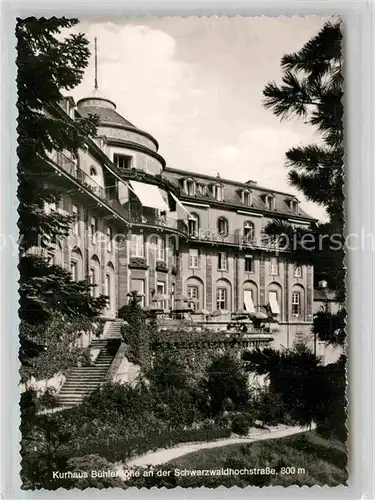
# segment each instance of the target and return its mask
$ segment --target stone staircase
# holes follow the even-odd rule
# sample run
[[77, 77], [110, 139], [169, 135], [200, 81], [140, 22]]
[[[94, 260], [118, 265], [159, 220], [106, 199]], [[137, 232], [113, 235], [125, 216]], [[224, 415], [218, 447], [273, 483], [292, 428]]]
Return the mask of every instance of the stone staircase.
[[100, 351], [94, 363], [89, 366], [75, 367], [70, 370], [65, 382], [57, 396], [59, 406], [64, 407], [71, 407], [80, 404], [85, 397], [100, 386], [105, 380], [106, 375], [111, 364], [117, 352], [122, 340], [120, 331], [123, 321], [117, 320], [111, 322], [104, 336], [100, 339], [94, 339], [90, 345], [90, 349], [99, 349]]

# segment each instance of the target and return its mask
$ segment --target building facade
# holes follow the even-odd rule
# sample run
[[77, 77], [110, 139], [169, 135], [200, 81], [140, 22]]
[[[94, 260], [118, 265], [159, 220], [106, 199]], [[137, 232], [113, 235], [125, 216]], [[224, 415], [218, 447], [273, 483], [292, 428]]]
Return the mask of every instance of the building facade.
[[119, 114], [113, 102], [97, 94], [74, 103], [73, 98], [65, 98], [56, 113], [71, 121], [94, 113], [100, 120], [96, 138], [87, 138], [85, 148], [74, 153], [66, 151], [51, 154], [47, 165], [51, 172], [48, 181], [59, 187], [63, 194], [59, 206], [46, 206], [46, 210], [58, 210], [77, 216], [70, 236], [56, 245], [54, 252], [49, 257], [53, 262], [69, 269], [76, 280], [88, 277], [96, 286], [92, 293], [109, 295], [109, 302], [104, 317], [115, 318], [120, 307], [127, 303], [129, 292], [136, 290], [142, 296], [142, 306], [170, 312], [188, 306], [197, 317], [214, 315], [225, 323], [236, 312], [265, 312], [278, 321], [279, 332], [275, 338], [275, 345], [289, 347], [298, 337], [310, 332], [313, 312], [313, 267], [308, 265], [296, 266], [288, 260], [288, 253], [266, 235], [264, 229], [268, 222], [278, 219], [297, 225], [309, 225], [313, 219], [300, 208], [298, 200], [294, 196], [259, 187], [255, 181], [240, 182], [169, 168], [158, 151], [158, 141], [148, 133], [136, 127]]

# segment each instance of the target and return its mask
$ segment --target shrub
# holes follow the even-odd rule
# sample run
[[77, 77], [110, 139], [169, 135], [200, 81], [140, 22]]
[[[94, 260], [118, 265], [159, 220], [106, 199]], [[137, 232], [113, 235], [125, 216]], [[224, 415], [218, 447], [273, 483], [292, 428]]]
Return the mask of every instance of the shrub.
[[230, 400], [233, 409], [241, 409], [247, 406], [249, 401], [249, 394], [247, 386], [247, 378], [239, 361], [227, 354], [216, 358], [207, 369], [207, 377], [204, 385], [210, 397], [210, 409], [212, 415], [216, 415], [225, 409], [228, 405]]
[[107, 477], [99, 478], [91, 476], [91, 471], [114, 471], [114, 467], [113, 464], [96, 454], [92, 454], [83, 456], [70, 458], [67, 465], [82, 477], [70, 480], [71, 488], [74, 487], [79, 489], [92, 488], [97, 488], [122, 487], [125, 485], [120, 477]]
[[250, 423], [249, 418], [247, 415], [243, 414], [239, 414], [234, 416], [231, 427], [232, 431], [237, 434], [243, 436], [247, 435], [250, 427]]
[[258, 419], [262, 421], [264, 424], [271, 425], [275, 425], [281, 423], [286, 423], [285, 421], [287, 417], [287, 411], [280, 394], [276, 393], [271, 390], [267, 388], [259, 395], [257, 403], [258, 409]]

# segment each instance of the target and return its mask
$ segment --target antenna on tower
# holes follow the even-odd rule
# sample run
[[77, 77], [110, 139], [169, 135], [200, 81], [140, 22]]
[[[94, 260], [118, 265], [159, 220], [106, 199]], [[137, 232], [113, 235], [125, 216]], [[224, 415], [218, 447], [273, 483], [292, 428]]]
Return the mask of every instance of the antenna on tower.
[[95, 50], [95, 76], [94, 87], [96, 91], [98, 89], [97, 74], [97, 40], [96, 36], [94, 40]]

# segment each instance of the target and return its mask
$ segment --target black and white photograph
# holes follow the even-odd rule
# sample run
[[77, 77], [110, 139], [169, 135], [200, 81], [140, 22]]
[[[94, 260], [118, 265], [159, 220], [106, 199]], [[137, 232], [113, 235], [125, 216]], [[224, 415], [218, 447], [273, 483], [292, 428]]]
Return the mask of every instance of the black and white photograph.
[[19, 347], [20, 473], [23, 490], [45, 490], [99, 488], [191, 488], [297, 486], [339, 486], [348, 484], [347, 452], [346, 347], [347, 328], [344, 201], [343, 48], [345, 25], [338, 16], [305, 16], [101, 18], [28, 17], [17, 20], [18, 162]]

